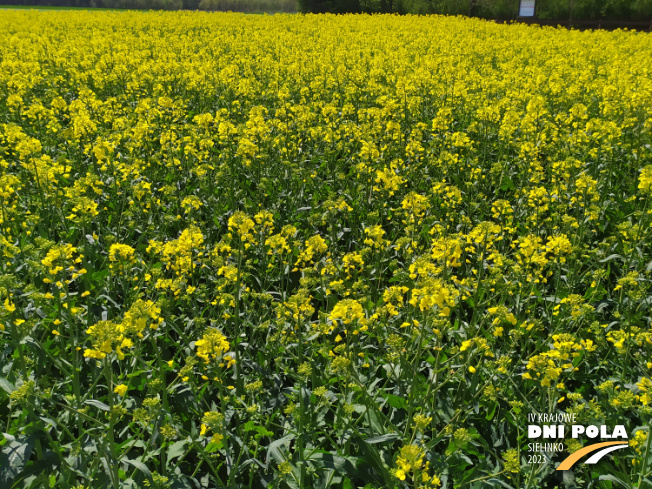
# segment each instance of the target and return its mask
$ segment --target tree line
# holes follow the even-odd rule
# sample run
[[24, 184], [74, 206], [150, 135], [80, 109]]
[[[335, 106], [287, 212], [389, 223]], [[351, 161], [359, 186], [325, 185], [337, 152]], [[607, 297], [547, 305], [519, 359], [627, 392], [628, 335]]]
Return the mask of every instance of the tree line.
[[[428, 14], [462, 15], [492, 19], [508, 20], [518, 18], [520, 0], [297, 0], [299, 12], [371, 13]], [[595, 20], [652, 21], [652, 0], [536, 0], [536, 18], [541, 19], [568, 20]]]
[[[0, 0], [3, 4], [29, 6], [56, 6], [92, 8], [96, 7], [122, 9], [193, 10], [255, 12], [348, 13], [379, 13], [464, 15], [489, 19], [509, 20], [518, 18], [520, 0], [4, 0]], [[652, 0], [536, 0], [536, 19], [568, 20], [585, 20], [652, 21]]]
[[297, 12], [297, 0], [0, 0], [0, 4], [8, 5], [42, 7], [59, 7], [100, 8], [115, 9], [156, 10], [195, 10], [218, 11], [227, 11], [251, 13], [277, 13], [282, 12], [293, 13]]

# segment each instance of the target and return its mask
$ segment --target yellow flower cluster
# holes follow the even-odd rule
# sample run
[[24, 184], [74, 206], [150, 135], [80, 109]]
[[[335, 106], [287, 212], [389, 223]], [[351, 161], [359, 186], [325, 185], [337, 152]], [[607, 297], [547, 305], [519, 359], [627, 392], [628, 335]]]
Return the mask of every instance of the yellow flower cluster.
[[405, 481], [409, 475], [415, 478], [415, 486], [421, 489], [436, 488], [441, 486], [441, 481], [437, 475], [429, 475], [430, 464], [429, 460], [424, 463], [425, 451], [422, 447], [412, 444], [401, 447], [396, 463], [397, 467], [392, 470], [393, 475], [401, 481]]
[[107, 321], [100, 321], [86, 330], [93, 344], [93, 348], [84, 350], [84, 356], [88, 358], [102, 359], [115, 350], [117, 358], [121, 360], [125, 358], [124, 350], [132, 348], [136, 337], [140, 339], [144, 337], [143, 331], [148, 327], [155, 330], [164, 321], [160, 315], [161, 311], [151, 300], [145, 301], [138, 299], [125, 313], [121, 322]]
[[357, 334], [361, 331], [366, 331], [368, 328], [368, 322], [362, 306], [357, 300], [351, 299], [344, 299], [336, 304], [330, 312], [329, 319], [334, 322], [338, 320], [342, 322], [343, 325], [347, 326], [353, 323], [356, 327], [352, 334]]
[[203, 414], [200, 432], [200, 436], [205, 436], [207, 432], [213, 432], [210, 442], [219, 444], [224, 438], [223, 432], [224, 428], [224, 415], [216, 411], [210, 411]]
[[[200, 339], [195, 342], [196, 350], [196, 355], [200, 358], [207, 364], [213, 360], [220, 358], [230, 349], [230, 345], [225, 336], [216, 328], [209, 328]], [[236, 361], [231, 357], [225, 354], [224, 359], [227, 363], [227, 366], [231, 366]]]
[[129, 245], [117, 243], [110, 245], [109, 252], [110, 269], [120, 274], [122, 271], [126, 271], [129, 266], [135, 263], [135, 249]]

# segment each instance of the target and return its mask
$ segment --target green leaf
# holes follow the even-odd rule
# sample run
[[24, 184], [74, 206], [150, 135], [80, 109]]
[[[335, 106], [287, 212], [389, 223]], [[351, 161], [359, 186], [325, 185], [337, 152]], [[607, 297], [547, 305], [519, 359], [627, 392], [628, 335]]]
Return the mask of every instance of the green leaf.
[[491, 421], [495, 415], [498, 405], [498, 403], [494, 402], [492, 408], [484, 418], [490, 421]]
[[102, 280], [106, 277], [107, 277], [109, 273], [109, 269], [105, 269], [92, 273], [91, 278], [92, 282], [98, 282]]
[[5, 378], [4, 377], [0, 377], [0, 386], [3, 390], [9, 394], [15, 390], [15, 386]]
[[390, 394], [386, 396], [387, 401], [390, 406], [396, 409], [407, 409], [407, 403], [406, 399], [400, 397], [395, 395]]
[[562, 471], [562, 477], [564, 485], [568, 487], [569, 486], [573, 485], [575, 482], [575, 474], [570, 470], [566, 470]]
[[307, 460], [314, 462], [323, 467], [333, 469], [338, 473], [343, 475], [347, 474], [355, 477], [356, 471], [355, 466], [358, 460], [354, 457], [344, 457], [330, 452], [320, 451], [312, 454]]
[[619, 259], [624, 260], [623, 256], [622, 256], [618, 254], [613, 254], [611, 255], [610, 255], [606, 258], [599, 261], [601, 263], [609, 262], [610, 261], [615, 259]]
[[612, 475], [600, 475], [599, 478], [600, 481], [604, 480], [607, 481], [614, 482], [620, 486], [628, 489], [631, 487], [626, 482]]
[[205, 450], [208, 453], [213, 453], [224, 447], [224, 443], [220, 440], [218, 443], [212, 442], [212, 441], [207, 444]]
[[34, 443], [34, 438], [30, 436], [25, 437], [23, 436], [9, 442], [2, 446], [0, 453], [0, 487], [12, 487], [13, 480], [17, 476], [24, 470], [31, 456]]
[[389, 487], [394, 487], [390, 485], [395, 481], [392, 475], [391, 475], [378, 450], [374, 445], [370, 445], [366, 443], [361, 443], [359, 446], [364, 455], [365, 464], [372, 469], [371, 474], [376, 473], [375, 476], [380, 476], [384, 484]]
[[364, 440], [367, 444], [379, 444], [394, 441], [400, 438], [400, 435], [393, 433], [388, 433], [390, 434], [386, 434], [369, 438]]
[[100, 401], [91, 399], [86, 401], [85, 400], [85, 404], [92, 406], [104, 411], [110, 411], [110, 407], [106, 404]]
[[143, 463], [137, 460], [129, 459], [124, 459], [123, 462], [132, 466], [138, 469], [139, 470], [146, 476], [150, 479], [152, 478], [152, 475], [150, 471], [147, 466]]
[[254, 431], [258, 432], [260, 436], [266, 436], [271, 438], [274, 434], [274, 433], [259, 425], [257, 425], [252, 421], [248, 421], [244, 426], [245, 431]]
[[282, 454], [281, 447], [289, 444], [289, 443], [296, 438], [295, 435], [290, 434], [280, 439], [272, 441], [268, 447], [267, 455], [266, 460], [266, 465], [269, 467], [270, 460], [272, 459], [278, 464], [284, 462], [286, 457]]
[[57, 423], [53, 420], [50, 418], [39, 416], [40, 419], [45, 423], [56, 429], [57, 425]]
[[445, 451], [446, 456], [449, 456], [453, 454], [456, 450], [458, 446], [457, 442], [455, 440], [451, 440], [446, 450]]
[[167, 451], [167, 461], [169, 466], [170, 461], [183, 455], [186, 451], [185, 447], [189, 440], [181, 440], [176, 442], [169, 447]]
[[514, 487], [509, 484], [508, 483], [497, 478], [491, 478], [486, 480], [486, 484], [490, 485], [492, 487], [502, 486], [508, 489], [514, 489]]
[[383, 433], [385, 430], [383, 425], [378, 417], [376, 412], [370, 408], [368, 408], [366, 415], [368, 419], [370, 426], [374, 432], [379, 433]]
[[505, 177], [502, 182], [500, 189], [504, 191], [513, 190], [516, 188], [513, 181], [508, 177]]

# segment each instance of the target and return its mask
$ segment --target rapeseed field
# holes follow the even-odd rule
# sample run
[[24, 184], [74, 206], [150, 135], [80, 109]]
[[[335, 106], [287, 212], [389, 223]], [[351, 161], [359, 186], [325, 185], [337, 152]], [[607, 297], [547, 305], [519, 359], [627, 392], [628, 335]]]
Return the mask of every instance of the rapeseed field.
[[[637, 32], [572, 31], [493, 23], [458, 17], [293, 15], [253, 16], [227, 13], [49, 12], [0, 12], [0, 432], [0, 486], [10, 488], [433, 488], [652, 487], [649, 427], [652, 416], [652, 36]], [[570, 427], [556, 440], [532, 437], [528, 427], [539, 413], [562, 414], [581, 426], [625, 427], [627, 446], [591, 465], [579, 463], [566, 473], [554, 469], [570, 454], [609, 435], [572, 437]], [[538, 451], [532, 442], [555, 445]]]

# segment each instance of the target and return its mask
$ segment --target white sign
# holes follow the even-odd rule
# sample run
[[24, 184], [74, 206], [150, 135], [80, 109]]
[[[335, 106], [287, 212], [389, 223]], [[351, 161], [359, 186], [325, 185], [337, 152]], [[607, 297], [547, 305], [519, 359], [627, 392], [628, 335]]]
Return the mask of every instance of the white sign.
[[535, 13], [535, 0], [521, 0], [520, 2], [519, 17], [533, 17]]

